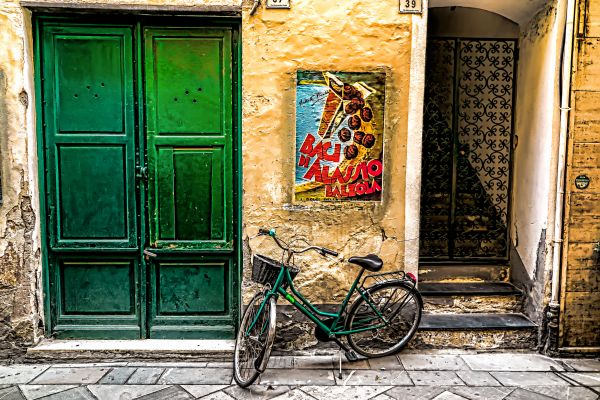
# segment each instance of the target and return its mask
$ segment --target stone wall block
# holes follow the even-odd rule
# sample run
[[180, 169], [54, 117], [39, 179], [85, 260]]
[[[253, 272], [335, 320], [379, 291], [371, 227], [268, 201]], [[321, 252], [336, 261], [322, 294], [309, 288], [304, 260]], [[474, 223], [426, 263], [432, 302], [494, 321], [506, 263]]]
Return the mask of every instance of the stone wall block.
[[566, 291], [565, 298], [564, 319], [569, 322], [565, 326], [564, 337], [566, 341], [565, 346], [589, 346], [594, 343], [600, 343], [600, 320], [597, 315], [600, 315], [600, 302], [594, 301], [590, 301], [590, 293], [586, 291], [582, 292], [578, 292]]
[[574, 145], [573, 152], [573, 157], [572, 162], [574, 167], [587, 167], [594, 168], [600, 166], [600, 143], [578, 143]]
[[577, 71], [574, 82], [574, 90], [600, 91], [600, 62], [598, 56], [600, 53], [600, 38], [578, 39], [579, 47], [579, 53], [578, 58]]
[[600, 92], [576, 91], [574, 103], [574, 123], [572, 135], [575, 143], [584, 143], [593, 142], [600, 143]]

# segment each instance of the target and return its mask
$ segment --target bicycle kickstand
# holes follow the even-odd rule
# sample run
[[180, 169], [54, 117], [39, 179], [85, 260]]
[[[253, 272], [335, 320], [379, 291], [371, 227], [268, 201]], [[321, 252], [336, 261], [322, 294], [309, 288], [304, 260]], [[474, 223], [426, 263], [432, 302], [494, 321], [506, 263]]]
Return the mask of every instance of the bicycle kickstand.
[[338, 345], [340, 349], [339, 356], [339, 379], [342, 379], [342, 351], [349, 362], [358, 361], [358, 357], [354, 351], [349, 348], [342, 342], [336, 337], [333, 337], [332, 340]]

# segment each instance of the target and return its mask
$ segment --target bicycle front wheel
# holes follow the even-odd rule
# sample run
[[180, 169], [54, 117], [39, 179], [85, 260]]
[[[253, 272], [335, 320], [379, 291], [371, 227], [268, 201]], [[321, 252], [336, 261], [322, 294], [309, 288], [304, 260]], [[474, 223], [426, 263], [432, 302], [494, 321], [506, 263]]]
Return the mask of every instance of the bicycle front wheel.
[[237, 336], [234, 357], [234, 378], [237, 384], [241, 387], [248, 387], [257, 379], [261, 372], [261, 368], [267, 364], [269, 359], [275, 335], [276, 321], [276, 304], [273, 296], [265, 303], [265, 292], [255, 294], [244, 312]]
[[358, 332], [347, 335], [348, 344], [358, 353], [369, 358], [386, 356], [396, 353], [406, 346], [417, 330], [420, 321], [422, 309], [422, 300], [419, 292], [406, 283], [399, 281], [391, 281], [373, 287], [367, 290], [367, 302], [363, 296], [358, 297], [350, 308], [346, 321], [346, 330], [358, 330]]

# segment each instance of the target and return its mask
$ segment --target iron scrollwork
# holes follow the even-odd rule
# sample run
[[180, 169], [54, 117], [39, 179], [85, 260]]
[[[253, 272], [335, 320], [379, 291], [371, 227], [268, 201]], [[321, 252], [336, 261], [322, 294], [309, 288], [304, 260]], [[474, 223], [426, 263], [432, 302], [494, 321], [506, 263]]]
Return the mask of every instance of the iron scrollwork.
[[516, 42], [512, 40], [483, 40], [435, 39], [428, 44], [427, 76], [425, 100], [424, 129], [421, 244], [421, 256], [445, 259], [464, 258], [502, 258], [507, 256], [509, 199], [513, 114], [513, 100]]

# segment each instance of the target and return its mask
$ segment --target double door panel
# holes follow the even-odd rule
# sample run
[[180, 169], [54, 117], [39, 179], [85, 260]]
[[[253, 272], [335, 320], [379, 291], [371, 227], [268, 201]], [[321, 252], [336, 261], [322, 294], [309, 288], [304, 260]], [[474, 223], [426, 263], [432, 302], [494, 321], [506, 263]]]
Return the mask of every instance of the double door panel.
[[[237, 247], [234, 242], [232, 145], [232, 30], [228, 28], [211, 29], [155, 28], [138, 23], [129, 25], [95, 26], [45, 22], [39, 24], [39, 59], [42, 95], [46, 195], [48, 259], [52, 332], [60, 337], [113, 338], [217, 338], [232, 337], [237, 316], [237, 297], [234, 292]], [[143, 257], [144, 248], [157, 256], [150, 259]]]

